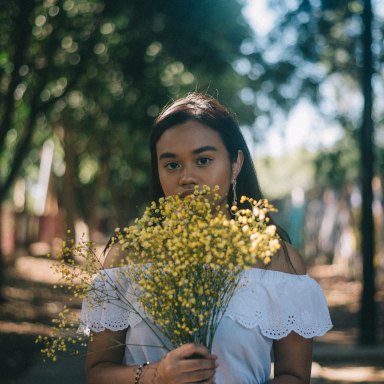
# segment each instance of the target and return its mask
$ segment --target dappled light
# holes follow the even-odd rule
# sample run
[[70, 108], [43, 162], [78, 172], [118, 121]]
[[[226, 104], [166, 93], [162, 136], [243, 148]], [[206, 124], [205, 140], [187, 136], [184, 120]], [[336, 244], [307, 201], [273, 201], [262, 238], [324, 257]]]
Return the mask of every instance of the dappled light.
[[[380, 354], [383, 349], [370, 349], [360, 350], [356, 349], [356, 342], [358, 334], [358, 306], [361, 283], [357, 281], [346, 281], [339, 273], [337, 266], [331, 265], [317, 265], [309, 268], [309, 273], [320, 283], [326, 294], [335, 328], [325, 336], [316, 339], [314, 354], [315, 361], [313, 365], [313, 380], [319, 380], [319, 383], [349, 383], [358, 382], [377, 383], [382, 382], [384, 370], [380, 365]], [[8, 302], [0, 309], [0, 333], [13, 333], [21, 335], [45, 335], [49, 333], [49, 321], [56, 316], [65, 303], [79, 309], [80, 302], [68, 302], [68, 297], [62, 290], [52, 290], [52, 285], [60, 283], [59, 277], [52, 267], [57, 261], [44, 257], [20, 256], [17, 260], [13, 268], [8, 271], [8, 282], [4, 290], [4, 294]], [[351, 367], [346, 367], [343, 362], [345, 358], [353, 359], [354, 363]], [[378, 298], [383, 297], [384, 292], [379, 291]], [[375, 365], [369, 365], [369, 355], [371, 360]], [[333, 350], [330, 354], [330, 345]]]
[[279, 210], [271, 215], [286, 233], [305, 261], [309, 275], [319, 283], [326, 296], [334, 328], [323, 336], [314, 338], [312, 384], [384, 383], [384, 116], [384, 44], [384, 9], [381, 1], [280, 1], [256, 0], [156, 1], [58, 0], [15, 0], [1, 3], [0, 16], [0, 345], [0, 382], [7, 384], [82, 383], [82, 360], [65, 360], [57, 366], [42, 363], [36, 336], [49, 334], [53, 321], [66, 305], [79, 315], [82, 301], [67, 292], [68, 285], [57, 271], [62, 261], [76, 275], [75, 284], [81, 282], [84, 260], [73, 254], [60, 255], [62, 247], [74, 240], [94, 241], [100, 269], [105, 257], [106, 245], [117, 228], [123, 228], [141, 215], [151, 196], [151, 168], [148, 141], [153, 122], [166, 104], [193, 91], [210, 94], [232, 109], [246, 138], [256, 168], [261, 189]]
[[328, 367], [324, 368], [318, 365], [317, 363], [312, 366], [313, 375], [312, 376], [319, 379], [326, 380], [327, 383], [338, 383], [342, 384], [353, 383], [382, 383], [384, 380], [384, 369], [377, 367], [366, 366], [358, 367], [354, 366], [332, 367]]

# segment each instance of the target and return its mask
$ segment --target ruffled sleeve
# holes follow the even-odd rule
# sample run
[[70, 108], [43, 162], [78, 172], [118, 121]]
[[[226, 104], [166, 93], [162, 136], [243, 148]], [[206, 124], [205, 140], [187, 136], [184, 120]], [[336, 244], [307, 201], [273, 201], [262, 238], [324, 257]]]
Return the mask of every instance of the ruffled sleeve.
[[143, 313], [137, 301], [125, 272], [123, 268], [113, 268], [100, 271], [100, 273], [94, 280], [91, 288], [86, 298], [83, 302], [80, 317], [80, 323], [79, 332], [89, 334], [91, 330], [98, 333], [107, 329], [115, 331], [126, 329], [130, 326], [133, 327], [139, 323], [143, 318]]
[[332, 328], [332, 323], [324, 294], [317, 282], [307, 275], [294, 275], [275, 271], [256, 269], [252, 269], [245, 272], [242, 277], [238, 289], [227, 308], [226, 315], [246, 328], [259, 327], [263, 335], [272, 339], [281, 339], [293, 331], [306, 338], [323, 335]]

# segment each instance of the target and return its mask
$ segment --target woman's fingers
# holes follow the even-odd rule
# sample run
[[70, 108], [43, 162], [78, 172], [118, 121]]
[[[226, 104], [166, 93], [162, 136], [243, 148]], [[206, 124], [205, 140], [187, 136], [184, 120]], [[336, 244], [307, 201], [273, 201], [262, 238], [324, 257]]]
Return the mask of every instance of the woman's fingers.
[[218, 364], [216, 358], [210, 358], [206, 359], [202, 358], [198, 358], [194, 359], [185, 359], [178, 361], [178, 365], [183, 372], [189, 372], [201, 370], [214, 370], [217, 368]]
[[209, 353], [208, 349], [201, 345], [190, 343], [191, 344], [186, 344], [175, 350], [174, 349], [175, 354], [174, 358], [178, 359], [178, 365], [182, 372], [189, 372], [203, 370], [212, 370], [216, 369], [218, 365], [217, 360], [217, 356], [213, 355]]
[[203, 346], [191, 343], [182, 346], [168, 353], [164, 359], [159, 364], [158, 373], [163, 382], [172, 383], [214, 383], [214, 376], [215, 370], [218, 365], [216, 356], [209, 353], [209, 351]]
[[208, 359], [212, 356], [206, 347], [203, 346], [198, 344], [190, 343], [182, 346], [176, 350], [180, 355], [181, 358], [185, 359], [192, 356], [193, 355], [199, 355], [204, 359]]
[[178, 383], [209, 383], [213, 382], [214, 378], [215, 371], [216, 370], [213, 369], [209, 370], [200, 370], [188, 372], [184, 372], [180, 374]]

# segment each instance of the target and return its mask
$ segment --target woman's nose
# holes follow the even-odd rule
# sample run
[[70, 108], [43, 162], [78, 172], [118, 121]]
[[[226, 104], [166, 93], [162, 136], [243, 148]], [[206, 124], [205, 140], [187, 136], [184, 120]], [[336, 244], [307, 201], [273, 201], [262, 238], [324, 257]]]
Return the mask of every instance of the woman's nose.
[[196, 185], [197, 183], [196, 177], [191, 166], [185, 166], [182, 171], [181, 176], [179, 182], [180, 185], [187, 185], [191, 184], [192, 185]]

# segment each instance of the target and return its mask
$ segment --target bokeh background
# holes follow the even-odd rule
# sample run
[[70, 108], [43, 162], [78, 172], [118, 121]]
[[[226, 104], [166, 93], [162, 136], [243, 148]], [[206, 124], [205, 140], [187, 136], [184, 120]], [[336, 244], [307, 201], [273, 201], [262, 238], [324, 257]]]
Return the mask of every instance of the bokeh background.
[[148, 137], [154, 118], [170, 100], [195, 90], [215, 96], [235, 112], [252, 153], [264, 193], [279, 209], [277, 219], [306, 259], [309, 273], [323, 286], [336, 328], [326, 336], [315, 341], [312, 383], [384, 383], [384, 223], [383, 212], [384, 126], [384, 3], [379, 0], [170, 0], [164, 1], [112, 0], [0, 0], [0, 379], [1, 383], [83, 383], [82, 359], [65, 359], [56, 364], [42, 362], [35, 339], [38, 334], [47, 334], [51, 320], [69, 300], [65, 292], [51, 289], [58, 279], [49, 266], [56, 261], [45, 255], [58, 253], [68, 229], [79, 238], [84, 235], [102, 247], [116, 228], [127, 224], [141, 213], [150, 196]]

